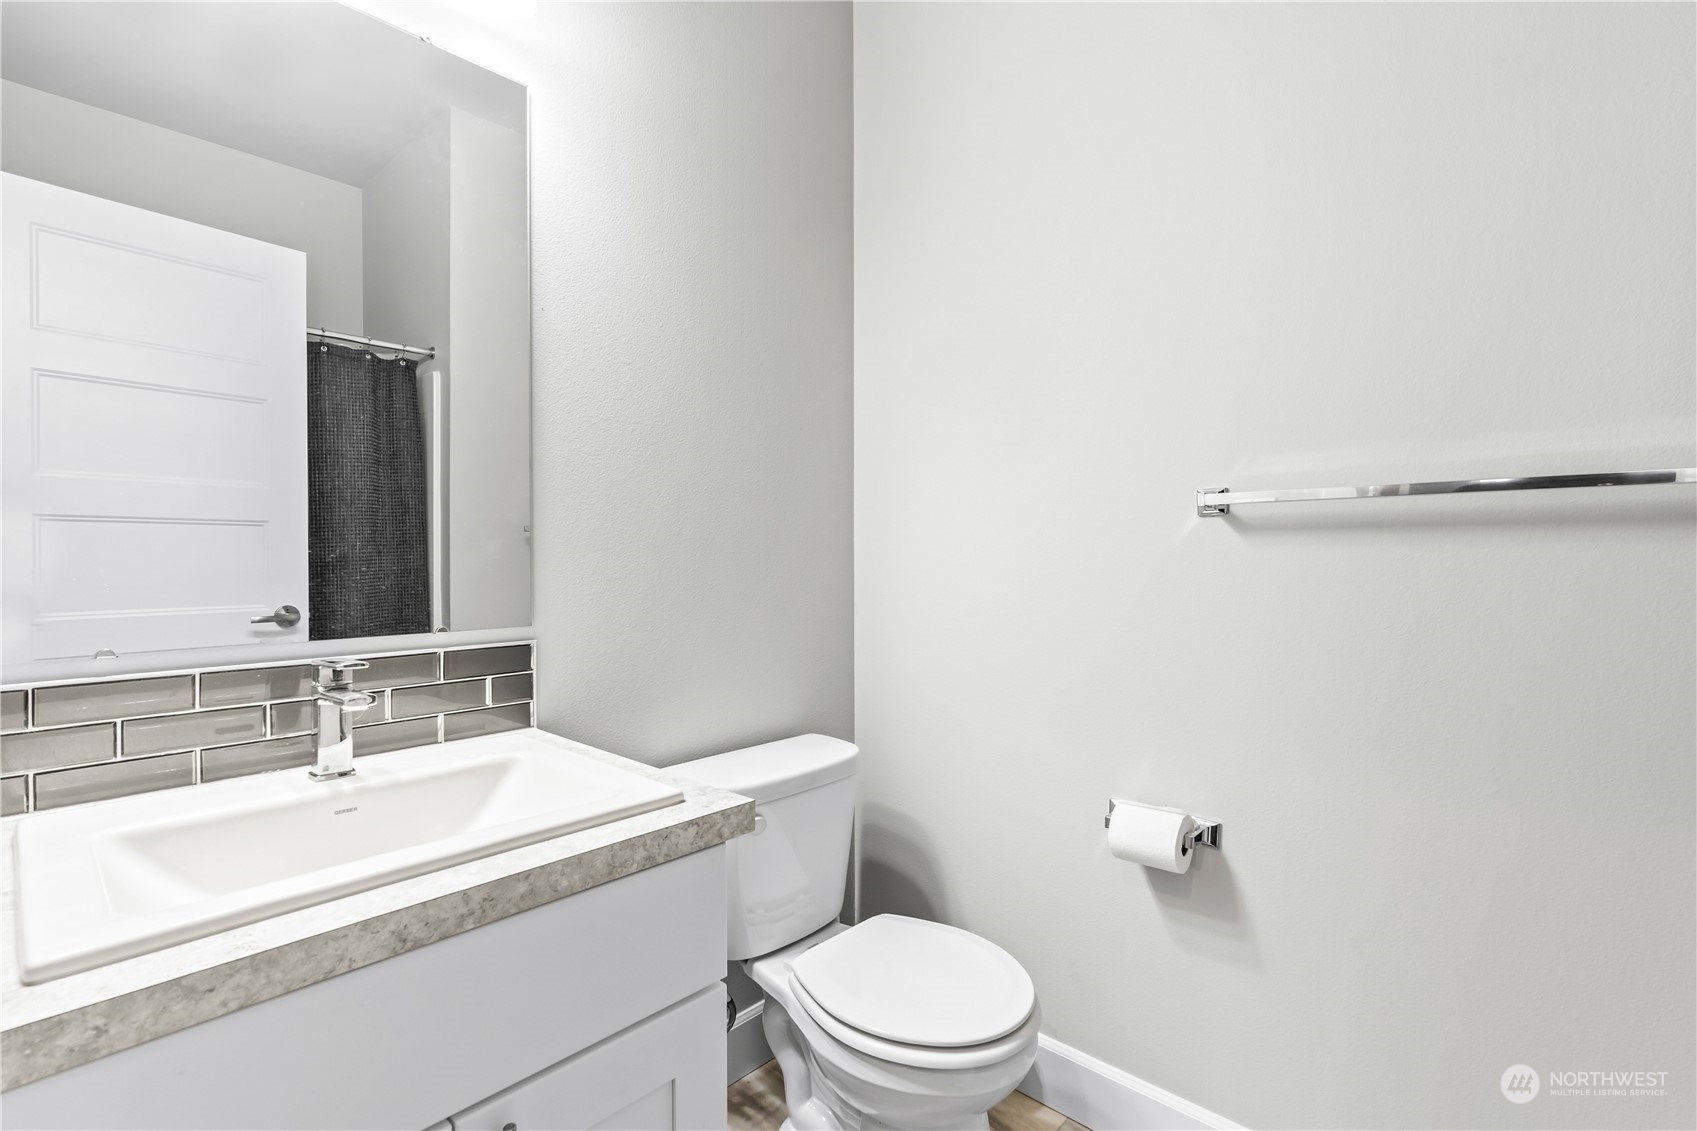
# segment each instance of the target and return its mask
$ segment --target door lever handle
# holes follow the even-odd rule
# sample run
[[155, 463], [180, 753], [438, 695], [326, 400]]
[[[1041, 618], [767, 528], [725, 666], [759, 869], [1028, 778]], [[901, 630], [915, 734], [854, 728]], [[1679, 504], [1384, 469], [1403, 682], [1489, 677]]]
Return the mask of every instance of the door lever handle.
[[283, 629], [291, 628], [298, 624], [302, 618], [300, 611], [294, 606], [285, 604], [278, 607], [272, 614], [250, 618], [250, 624], [274, 623]]

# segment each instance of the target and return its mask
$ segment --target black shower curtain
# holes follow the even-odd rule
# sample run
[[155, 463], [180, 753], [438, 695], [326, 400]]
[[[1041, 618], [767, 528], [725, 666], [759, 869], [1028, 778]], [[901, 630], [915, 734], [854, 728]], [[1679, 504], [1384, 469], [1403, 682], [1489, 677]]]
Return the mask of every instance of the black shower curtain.
[[308, 345], [309, 637], [316, 640], [431, 632], [426, 465], [415, 361], [383, 358], [367, 351], [311, 341]]

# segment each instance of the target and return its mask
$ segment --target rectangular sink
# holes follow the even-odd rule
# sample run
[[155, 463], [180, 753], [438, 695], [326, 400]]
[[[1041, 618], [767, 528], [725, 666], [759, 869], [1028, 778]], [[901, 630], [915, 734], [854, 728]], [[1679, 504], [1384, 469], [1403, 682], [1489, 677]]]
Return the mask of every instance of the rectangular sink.
[[359, 758], [354, 776], [319, 783], [299, 769], [109, 801], [25, 817], [16, 823], [15, 856], [20, 979], [28, 985], [72, 974], [355, 892], [678, 803], [684, 795], [673, 787], [596, 760], [563, 739], [528, 730]]

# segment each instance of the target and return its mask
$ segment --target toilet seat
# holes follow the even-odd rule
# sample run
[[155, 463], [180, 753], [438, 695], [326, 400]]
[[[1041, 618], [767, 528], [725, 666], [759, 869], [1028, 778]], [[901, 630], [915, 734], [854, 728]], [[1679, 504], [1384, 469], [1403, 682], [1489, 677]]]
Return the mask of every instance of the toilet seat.
[[1029, 975], [1012, 956], [994, 944], [970, 932], [944, 924], [897, 915], [878, 915], [823, 941], [797, 956], [791, 966], [794, 979], [824, 1014], [857, 1032], [899, 1044], [935, 1048], [961, 1048], [991, 1043], [1022, 1027], [1033, 1010], [1036, 995]]
[[879, 1060], [915, 1068], [947, 1071], [980, 1068], [1002, 1062], [1017, 1056], [1035, 1041], [1040, 1023], [1040, 1012], [1034, 1005], [1030, 1013], [1014, 1031], [995, 1040], [972, 1046], [935, 1047], [888, 1040], [851, 1027], [822, 1008], [791, 971], [788, 980], [790, 994], [803, 1013], [826, 1033], [847, 1048]]
[[978, 1068], [1016, 1057], [1035, 1040], [1040, 1017], [1030, 979], [1019, 963], [999, 947], [969, 932], [941, 924], [895, 915], [880, 915], [851, 928], [841, 928], [783, 961], [783, 981], [796, 1006], [834, 1040], [869, 1057], [911, 1067], [942, 1070]]

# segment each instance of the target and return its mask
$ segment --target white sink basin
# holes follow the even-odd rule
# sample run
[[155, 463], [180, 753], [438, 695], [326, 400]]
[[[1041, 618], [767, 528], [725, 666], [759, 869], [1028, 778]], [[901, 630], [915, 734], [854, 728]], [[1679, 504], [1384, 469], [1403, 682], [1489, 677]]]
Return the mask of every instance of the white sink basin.
[[122, 799], [25, 817], [16, 824], [15, 859], [20, 978], [25, 984], [46, 981], [401, 879], [678, 803], [684, 796], [675, 788], [595, 760], [564, 740], [529, 730], [360, 758], [353, 777], [318, 783], [298, 769]]

